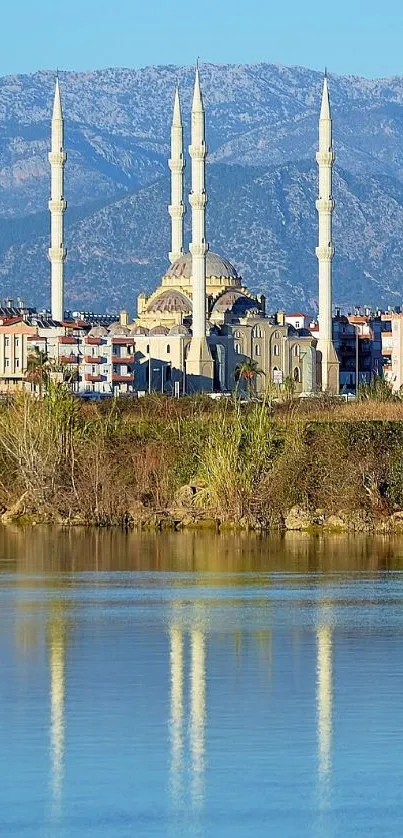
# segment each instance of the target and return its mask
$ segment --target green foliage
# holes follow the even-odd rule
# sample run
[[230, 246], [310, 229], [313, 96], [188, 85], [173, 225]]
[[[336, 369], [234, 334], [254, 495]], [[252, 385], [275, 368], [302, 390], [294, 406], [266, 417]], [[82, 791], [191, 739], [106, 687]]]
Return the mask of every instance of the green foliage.
[[363, 383], [358, 386], [357, 399], [361, 401], [369, 400], [373, 401], [382, 402], [396, 401], [400, 399], [400, 394], [394, 394], [391, 385], [381, 376], [375, 375], [372, 379], [370, 383]]

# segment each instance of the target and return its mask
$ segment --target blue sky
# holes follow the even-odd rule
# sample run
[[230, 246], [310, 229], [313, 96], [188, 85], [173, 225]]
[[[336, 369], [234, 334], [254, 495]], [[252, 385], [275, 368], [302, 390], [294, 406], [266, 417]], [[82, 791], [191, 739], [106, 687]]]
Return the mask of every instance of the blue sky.
[[139, 67], [151, 64], [191, 64], [198, 55], [206, 62], [250, 63], [264, 61], [286, 64], [297, 64], [317, 69], [327, 66], [331, 72], [355, 74], [371, 77], [403, 74], [402, 32], [403, 28], [403, 0], [321, 0], [206, 0], [193, 2], [181, 0], [71, 0], [58, 3], [42, 0], [2, 0], [2, 41], [0, 53], [0, 75], [31, 72], [41, 69], [83, 70], [116, 66]]

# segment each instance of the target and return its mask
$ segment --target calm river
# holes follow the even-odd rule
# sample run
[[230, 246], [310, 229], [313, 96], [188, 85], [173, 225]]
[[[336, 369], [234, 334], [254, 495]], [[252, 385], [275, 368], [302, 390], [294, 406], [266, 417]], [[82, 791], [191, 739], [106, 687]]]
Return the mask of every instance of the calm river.
[[150, 535], [14, 528], [0, 531], [0, 835], [23, 838], [171, 838], [303, 838], [402, 837], [403, 831], [403, 540], [336, 537], [324, 539], [288, 534], [283, 538], [194, 533]]

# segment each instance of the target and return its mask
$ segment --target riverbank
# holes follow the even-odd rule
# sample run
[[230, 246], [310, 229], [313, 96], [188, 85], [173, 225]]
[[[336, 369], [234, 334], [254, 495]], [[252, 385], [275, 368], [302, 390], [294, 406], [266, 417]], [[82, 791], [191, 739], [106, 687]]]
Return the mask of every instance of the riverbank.
[[243, 404], [231, 399], [216, 402], [204, 396], [177, 400], [160, 396], [102, 404], [84, 404], [59, 387], [51, 387], [42, 401], [24, 393], [0, 408], [0, 523], [56, 523], [62, 525], [122, 526], [143, 529], [178, 529], [195, 528], [263, 530], [278, 529], [309, 531], [403, 532], [403, 406], [401, 402], [345, 404], [326, 398]]

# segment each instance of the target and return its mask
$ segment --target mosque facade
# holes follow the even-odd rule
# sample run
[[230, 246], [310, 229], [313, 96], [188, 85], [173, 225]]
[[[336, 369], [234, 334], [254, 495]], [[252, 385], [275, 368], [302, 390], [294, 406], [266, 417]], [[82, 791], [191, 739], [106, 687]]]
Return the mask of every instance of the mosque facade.
[[[13, 331], [21, 330], [21, 337], [9, 334], [4, 320], [0, 344], [0, 379], [18, 383], [25, 376], [24, 351], [27, 357], [28, 344], [45, 343], [46, 350], [57, 364], [73, 367], [74, 389], [79, 392], [113, 393], [154, 390], [179, 394], [197, 391], [232, 391], [236, 385], [242, 365], [253, 363], [257, 371], [256, 389], [263, 392], [270, 382], [281, 387], [291, 382], [295, 393], [309, 393], [320, 389], [338, 393], [339, 365], [332, 338], [332, 217], [334, 205], [332, 194], [332, 171], [334, 160], [328, 84], [324, 79], [319, 124], [319, 149], [316, 157], [319, 169], [318, 223], [319, 307], [319, 329], [298, 328], [280, 312], [268, 317], [264, 295], [255, 296], [245, 285], [231, 260], [209, 250], [206, 225], [207, 190], [205, 113], [199, 70], [197, 66], [191, 113], [191, 143], [188, 150], [191, 164], [191, 191], [189, 197], [191, 216], [191, 239], [188, 250], [184, 244], [184, 175], [185, 160], [182, 117], [179, 90], [175, 91], [171, 136], [171, 195], [168, 210], [171, 228], [171, 242], [168, 267], [152, 295], [139, 294], [133, 321], [127, 312], [121, 312], [120, 322], [109, 325], [75, 324], [64, 320], [64, 265], [66, 254], [64, 239], [64, 215], [67, 206], [64, 195], [64, 170], [67, 157], [63, 145], [64, 122], [59, 82], [57, 78], [52, 117], [50, 162], [51, 172], [51, 239], [49, 253], [51, 268], [51, 316], [47, 324], [30, 323], [34, 332], [25, 334], [26, 317], [11, 318]], [[8, 347], [17, 343], [22, 358], [9, 354]], [[65, 345], [71, 345], [67, 356]]]

